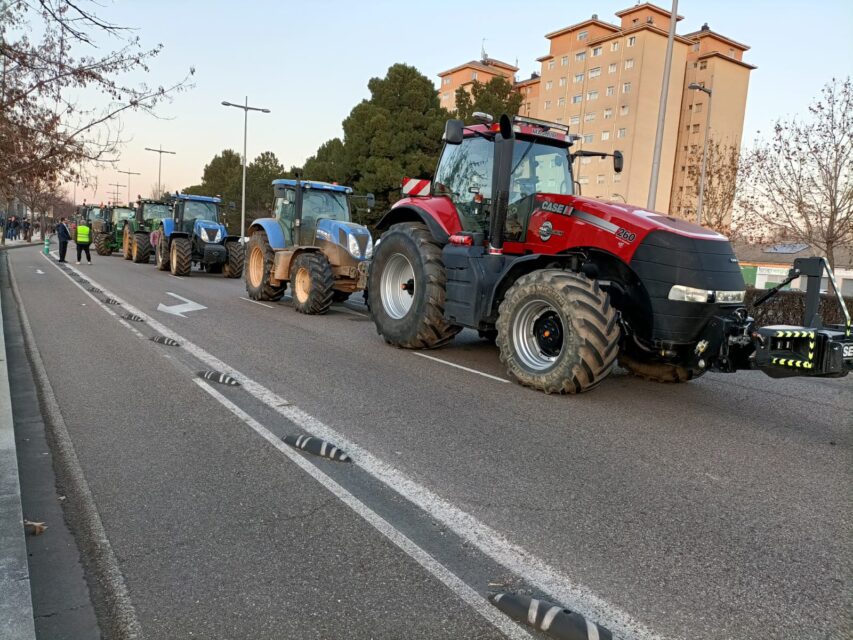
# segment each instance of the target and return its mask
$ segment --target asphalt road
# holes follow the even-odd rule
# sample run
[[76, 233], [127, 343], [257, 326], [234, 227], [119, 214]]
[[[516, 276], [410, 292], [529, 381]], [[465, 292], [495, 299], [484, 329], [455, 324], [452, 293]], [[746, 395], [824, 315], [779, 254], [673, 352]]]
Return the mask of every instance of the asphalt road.
[[[259, 304], [246, 300], [242, 281], [196, 272], [183, 280], [112, 256], [75, 268], [91, 283], [121, 299], [122, 306], [105, 307], [34, 249], [8, 254], [41, 355], [143, 629], [148, 637], [486, 638], [523, 633], [520, 627], [500, 627], [481, 595], [506, 588], [549, 598], [583, 613], [627, 638], [847, 638], [851, 632], [853, 562], [851, 526], [853, 380], [773, 380], [757, 372], [711, 375], [686, 385], [655, 385], [617, 373], [594, 392], [576, 397], [549, 396], [508, 383], [494, 347], [465, 331], [447, 348], [419, 354], [387, 347], [355, 299], [318, 318], [299, 315], [285, 302]], [[349, 449], [354, 465], [311, 459], [308, 471], [258, 433], [257, 426], [278, 435], [313, 432]], [[244, 386], [205, 388], [193, 376], [213, 363], [235, 375]], [[179, 317], [157, 309], [183, 303], [171, 293], [206, 307]], [[182, 346], [173, 349], [140, 338], [170, 332]], [[147, 319], [145, 323], [118, 321], [129, 307]]]

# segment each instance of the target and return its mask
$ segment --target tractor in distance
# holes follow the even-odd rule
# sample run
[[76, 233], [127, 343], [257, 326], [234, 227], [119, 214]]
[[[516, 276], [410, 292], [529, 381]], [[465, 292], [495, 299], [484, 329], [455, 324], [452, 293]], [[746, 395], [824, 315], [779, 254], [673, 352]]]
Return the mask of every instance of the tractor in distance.
[[96, 251], [98, 255], [108, 256], [121, 247], [125, 227], [134, 217], [134, 209], [110, 203], [105, 207], [89, 210], [89, 219]]
[[366, 227], [352, 222], [351, 198], [366, 198], [368, 211], [375, 205], [373, 195], [352, 196], [352, 188], [330, 183], [297, 179], [274, 179], [274, 217], [254, 220], [249, 230], [245, 279], [248, 296], [254, 300], [280, 300], [289, 282], [292, 286], [292, 300], [297, 311], [307, 314], [325, 314], [332, 303], [346, 300], [353, 292], [364, 289], [366, 278], [365, 261], [371, 257], [373, 249], [372, 235]]
[[148, 263], [152, 250], [152, 239], [164, 220], [171, 217], [171, 207], [169, 203], [160, 200], [144, 199], [138, 195], [134, 218], [128, 221], [124, 228], [122, 248], [125, 259], [138, 263]]
[[244, 249], [237, 236], [229, 235], [226, 226], [220, 222], [220, 198], [176, 193], [171, 200], [171, 215], [161, 221], [156, 233], [155, 262], [159, 270], [169, 270], [175, 276], [190, 276], [193, 264], [197, 264], [209, 273], [220, 273], [229, 278], [239, 278], [243, 273]]
[[738, 261], [726, 237], [689, 222], [634, 206], [574, 195], [572, 160], [580, 156], [613, 156], [614, 172], [622, 171], [623, 155], [570, 150], [575, 139], [564, 125], [520, 117], [502, 116], [497, 124], [486, 114], [477, 114], [480, 123], [468, 127], [460, 120], [447, 121], [442, 151], [432, 184], [419, 180], [416, 192], [406, 188], [412, 181], [404, 180], [404, 195], [376, 225], [382, 233], [369, 268], [368, 291], [369, 309], [379, 334], [393, 346], [416, 349], [433, 348], [449, 342], [465, 326], [495, 339], [508, 374], [519, 383], [549, 393], [580, 393], [594, 388], [609, 375], [617, 359], [630, 373], [659, 382], [684, 382], [710, 371], [733, 372], [740, 369], [759, 369], [773, 377], [796, 375], [839, 377], [853, 369], [853, 351], [849, 315], [838, 295], [848, 325], [824, 327], [816, 310], [822, 273], [834, 281], [826, 263], [818, 257], [795, 265], [791, 275], [808, 279], [806, 327], [755, 327], [744, 302], [745, 287]]

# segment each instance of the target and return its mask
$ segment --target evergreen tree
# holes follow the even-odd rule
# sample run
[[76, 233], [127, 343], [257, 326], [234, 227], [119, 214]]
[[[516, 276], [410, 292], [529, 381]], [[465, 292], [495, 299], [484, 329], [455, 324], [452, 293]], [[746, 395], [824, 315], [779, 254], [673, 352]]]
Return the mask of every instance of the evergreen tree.
[[514, 89], [510, 81], [502, 77], [495, 77], [485, 84], [474, 80], [470, 94], [463, 86], [456, 90], [456, 116], [470, 124], [473, 120], [473, 113], [482, 112], [493, 116], [496, 120], [504, 113], [510, 116], [517, 115], [523, 101], [523, 96]]

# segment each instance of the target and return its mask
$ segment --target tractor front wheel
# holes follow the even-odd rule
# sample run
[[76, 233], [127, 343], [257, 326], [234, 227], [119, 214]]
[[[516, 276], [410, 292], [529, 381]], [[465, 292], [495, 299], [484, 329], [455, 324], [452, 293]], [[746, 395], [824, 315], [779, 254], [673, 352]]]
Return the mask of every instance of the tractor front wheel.
[[135, 233], [132, 242], [131, 256], [134, 263], [148, 263], [150, 258], [151, 248], [150, 240], [148, 234], [144, 233]]
[[600, 289], [596, 282], [576, 273], [551, 269], [536, 271], [521, 277], [511, 286], [500, 305], [497, 326], [500, 357], [512, 377], [521, 384], [549, 393], [580, 393], [592, 389], [609, 375], [616, 361], [620, 332], [615, 309], [611, 306], [608, 295]]
[[123, 232], [122, 243], [122, 252], [124, 260], [132, 260], [132, 241], [133, 243], [132, 235], [130, 231], [130, 225], [126, 224]]
[[168, 238], [161, 230], [156, 246], [155, 253], [155, 262], [158, 270], [165, 271], [170, 270], [170, 254]]
[[448, 323], [444, 317], [446, 274], [439, 246], [424, 223], [406, 222], [393, 225], [383, 234], [370, 268], [367, 291], [369, 309], [379, 334], [390, 344], [401, 348], [420, 349], [438, 347], [450, 341], [462, 328]]
[[170, 263], [171, 273], [176, 276], [189, 276], [191, 272], [192, 250], [190, 240], [183, 237], [172, 239], [170, 250]]
[[227, 260], [224, 266], [223, 272], [226, 278], [238, 278], [242, 276], [244, 267], [244, 258], [245, 254], [243, 245], [237, 242], [229, 242], [225, 244], [227, 256]]
[[313, 315], [325, 314], [332, 304], [334, 279], [329, 262], [323, 254], [314, 252], [306, 252], [298, 255], [291, 266], [290, 274], [293, 291], [293, 303], [296, 310], [301, 313]]
[[271, 284], [270, 281], [274, 265], [274, 251], [269, 242], [266, 233], [261, 230], [256, 230], [250, 237], [247, 248], [247, 263], [244, 270], [246, 288], [249, 298], [256, 300], [276, 301], [282, 299], [287, 284], [275, 285]]
[[96, 253], [101, 256], [110, 256], [113, 252], [110, 234], [104, 233], [99, 233], [95, 235], [95, 245]]

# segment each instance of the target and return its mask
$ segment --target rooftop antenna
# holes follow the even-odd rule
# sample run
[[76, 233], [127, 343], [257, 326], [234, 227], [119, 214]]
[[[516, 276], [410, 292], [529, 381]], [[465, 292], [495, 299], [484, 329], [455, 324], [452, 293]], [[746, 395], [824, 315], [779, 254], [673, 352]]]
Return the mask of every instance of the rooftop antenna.
[[481, 59], [484, 63], [488, 58], [487, 54], [485, 50], [485, 44], [486, 38], [483, 38], [481, 44]]

